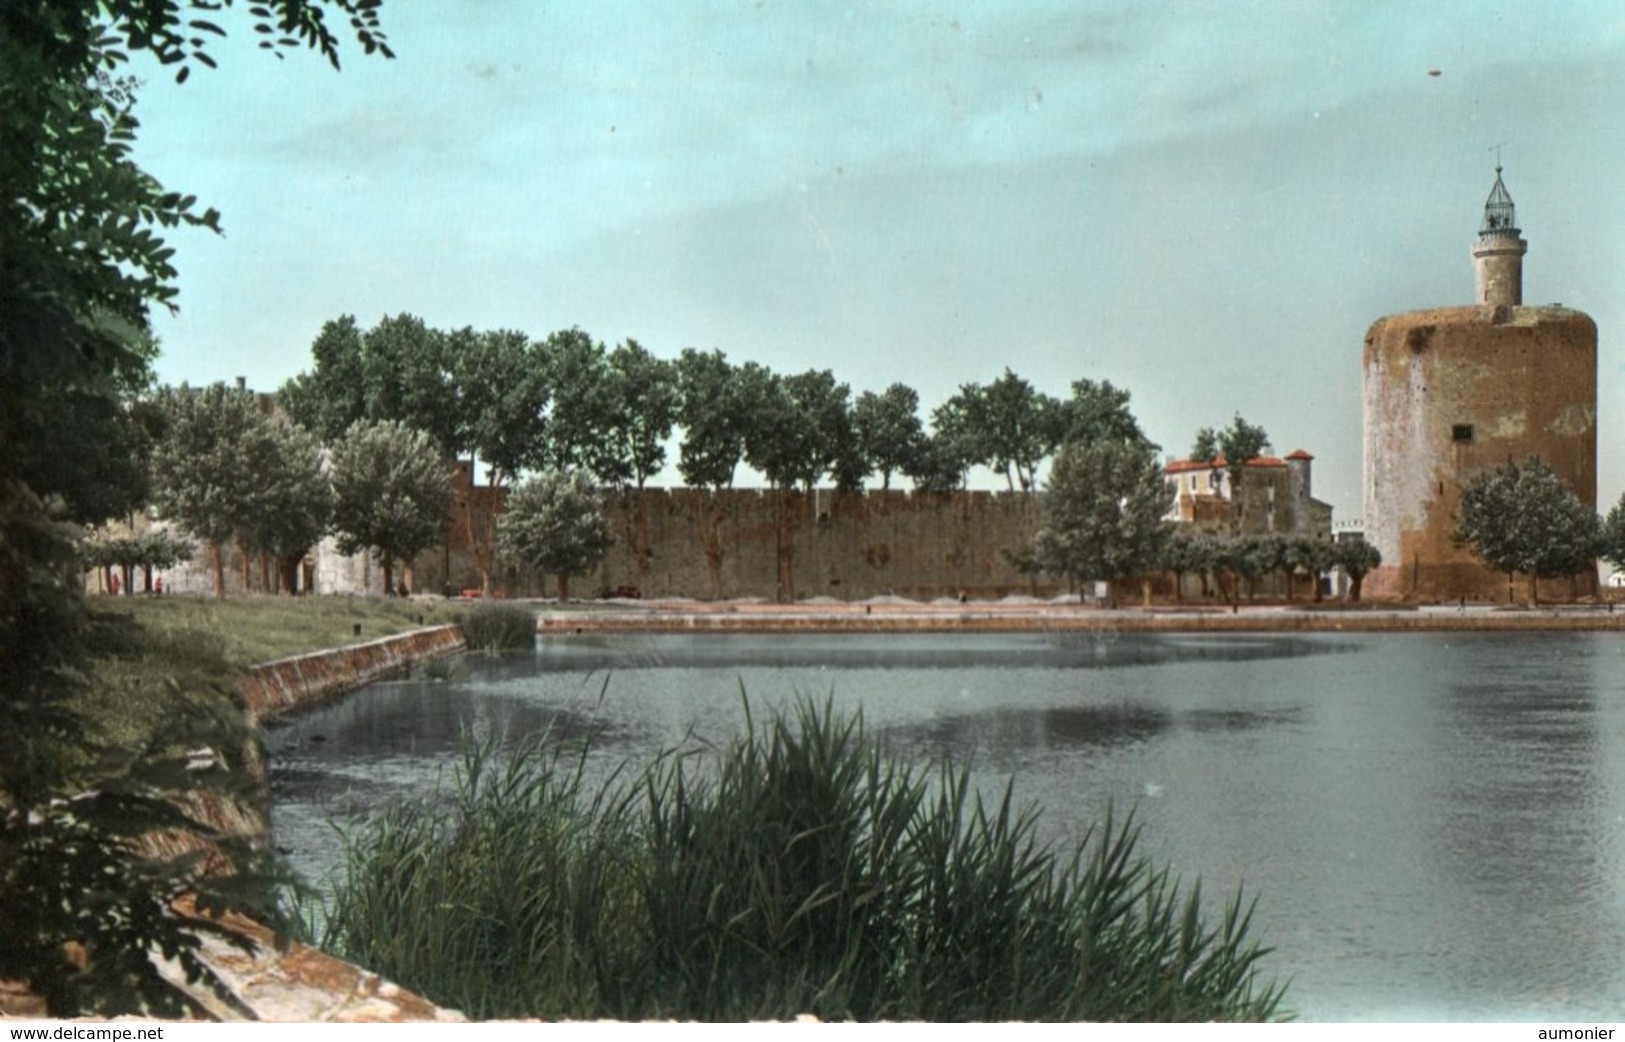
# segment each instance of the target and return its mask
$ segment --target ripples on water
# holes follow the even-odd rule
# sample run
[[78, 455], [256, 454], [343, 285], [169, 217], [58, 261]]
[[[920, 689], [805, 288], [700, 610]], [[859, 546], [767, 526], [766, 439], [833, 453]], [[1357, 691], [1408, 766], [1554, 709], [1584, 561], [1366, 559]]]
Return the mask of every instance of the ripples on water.
[[1040, 802], [1048, 836], [1069, 844], [1110, 808], [1135, 810], [1145, 851], [1217, 895], [1243, 883], [1260, 898], [1256, 927], [1277, 950], [1270, 968], [1295, 980], [1287, 1003], [1307, 1019], [1625, 1019], [1625, 644], [1605, 634], [1183, 636], [1099, 631], [1043, 635], [584, 637], [548, 639], [531, 655], [459, 659], [452, 680], [388, 683], [270, 733], [276, 837], [306, 874], [321, 875], [337, 855], [329, 818], [348, 820], [398, 794], [427, 792], [453, 765], [463, 732], [553, 733], [593, 741], [596, 774], [684, 742], [722, 742], [742, 725], [744, 697], [756, 715], [805, 695], [863, 711], [869, 729], [903, 755], [969, 761], [988, 790], [1013, 780], [1018, 797]]

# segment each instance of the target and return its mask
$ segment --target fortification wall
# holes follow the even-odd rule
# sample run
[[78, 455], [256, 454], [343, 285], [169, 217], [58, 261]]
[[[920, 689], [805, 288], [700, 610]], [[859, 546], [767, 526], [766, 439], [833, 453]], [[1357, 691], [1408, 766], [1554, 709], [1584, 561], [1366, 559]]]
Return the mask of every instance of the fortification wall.
[[[914, 598], [956, 597], [993, 598], [1013, 593], [1053, 596], [1065, 586], [1022, 574], [1006, 555], [1029, 545], [1042, 520], [1039, 498], [1029, 493], [962, 492], [934, 494], [898, 491], [783, 493], [754, 489], [707, 491], [676, 487], [606, 495], [605, 508], [616, 543], [596, 573], [573, 581], [572, 595], [589, 596], [625, 588], [646, 597], [801, 599], [822, 596], [853, 600], [889, 594]], [[479, 586], [479, 575], [459, 525], [449, 552], [438, 547], [417, 557], [417, 588], [431, 593]], [[509, 596], [553, 595], [553, 578], [508, 568], [493, 580]]]

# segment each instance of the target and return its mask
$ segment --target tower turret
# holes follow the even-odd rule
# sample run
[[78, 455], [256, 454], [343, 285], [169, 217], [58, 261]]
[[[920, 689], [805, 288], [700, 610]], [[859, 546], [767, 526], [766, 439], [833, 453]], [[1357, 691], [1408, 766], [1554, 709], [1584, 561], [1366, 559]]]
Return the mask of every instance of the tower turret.
[[1522, 305], [1521, 273], [1522, 259], [1528, 247], [1516, 225], [1515, 207], [1502, 179], [1502, 168], [1498, 165], [1496, 169], [1496, 179], [1484, 208], [1484, 222], [1472, 250], [1475, 267], [1476, 303], [1483, 305]]

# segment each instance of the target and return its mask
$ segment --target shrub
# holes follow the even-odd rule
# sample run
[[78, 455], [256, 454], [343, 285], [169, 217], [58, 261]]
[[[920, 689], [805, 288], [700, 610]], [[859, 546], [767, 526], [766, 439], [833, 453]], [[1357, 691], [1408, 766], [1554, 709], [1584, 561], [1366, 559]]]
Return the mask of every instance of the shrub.
[[536, 617], [530, 610], [511, 604], [482, 604], [472, 609], [462, 620], [467, 647], [472, 650], [494, 651], [527, 648], [534, 646], [536, 628]]
[[869, 1020], [1263, 1020], [1275, 1017], [1284, 988], [1258, 981], [1258, 962], [1268, 951], [1249, 939], [1251, 907], [1232, 897], [1215, 927], [1203, 921], [1199, 887], [1182, 896], [1176, 882], [1135, 853], [1138, 829], [1109, 817], [1064, 857], [1036, 839], [1037, 809], [1015, 807], [1008, 788], [996, 803], [985, 803], [964, 771], [946, 763], [920, 770], [886, 753], [864, 734], [862, 721], [805, 703], [708, 756], [668, 753], [639, 774], [588, 793], [560, 745], [530, 744], [499, 763], [490, 741], [470, 747], [449, 799], [396, 806], [352, 839], [344, 878], [327, 913], [323, 945], [471, 1016], [734, 1020], [794, 1017]]

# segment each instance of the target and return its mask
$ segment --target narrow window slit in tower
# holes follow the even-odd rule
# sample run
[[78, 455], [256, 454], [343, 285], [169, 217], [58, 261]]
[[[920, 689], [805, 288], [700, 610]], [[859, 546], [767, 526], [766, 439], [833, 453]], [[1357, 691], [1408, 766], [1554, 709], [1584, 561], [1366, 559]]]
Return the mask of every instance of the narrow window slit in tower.
[[1452, 426], [1452, 440], [1456, 442], [1472, 442], [1474, 439], [1474, 426], [1471, 424], [1456, 424]]

